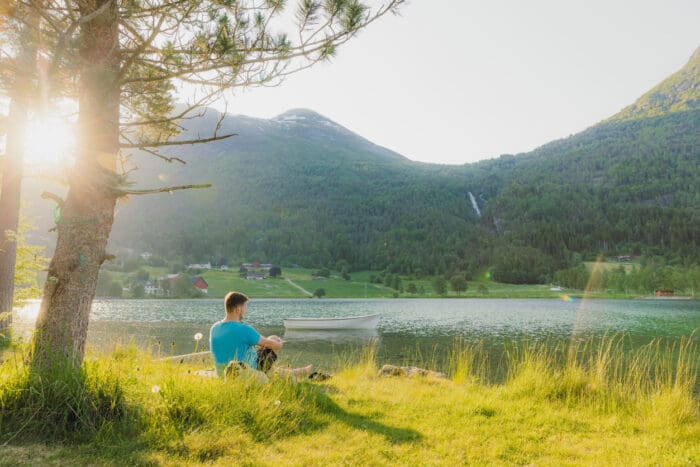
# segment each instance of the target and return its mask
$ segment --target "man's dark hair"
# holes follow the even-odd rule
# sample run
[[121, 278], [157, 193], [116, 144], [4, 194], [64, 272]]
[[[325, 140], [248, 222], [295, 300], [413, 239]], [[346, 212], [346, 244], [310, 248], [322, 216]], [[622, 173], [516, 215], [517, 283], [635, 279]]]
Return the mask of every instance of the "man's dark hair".
[[233, 312], [234, 308], [239, 305], [246, 303], [249, 299], [245, 294], [238, 292], [229, 292], [225, 297], [224, 301], [225, 305], [226, 312], [229, 313]]

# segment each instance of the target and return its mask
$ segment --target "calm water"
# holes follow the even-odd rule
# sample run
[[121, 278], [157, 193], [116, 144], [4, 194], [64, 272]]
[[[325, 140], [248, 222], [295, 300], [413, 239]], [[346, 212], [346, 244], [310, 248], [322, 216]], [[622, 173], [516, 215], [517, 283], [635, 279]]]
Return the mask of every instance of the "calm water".
[[[341, 361], [353, 360], [369, 344], [375, 346], [380, 363], [422, 363], [440, 367], [442, 357], [457, 338], [473, 343], [482, 343], [496, 361], [506, 346], [514, 342], [596, 337], [609, 333], [626, 333], [632, 345], [642, 345], [655, 338], [676, 339], [698, 331], [693, 339], [700, 341], [700, 302], [687, 300], [585, 300], [567, 301], [551, 299], [388, 299], [299, 300], [259, 299], [249, 302], [247, 320], [263, 334], [276, 334], [284, 338], [283, 361], [293, 365], [310, 362], [325, 368], [337, 368]], [[118, 343], [134, 342], [141, 347], [150, 347], [155, 353], [159, 347], [161, 355], [190, 353], [195, 350], [194, 334], [200, 332], [204, 335], [199, 350], [208, 348], [208, 332], [211, 324], [223, 317], [222, 299], [210, 300], [98, 300], [94, 301], [87, 345], [98, 351], [108, 350]], [[331, 317], [373, 314], [383, 315], [376, 331], [285, 331], [282, 320], [286, 317]], [[28, 338], [39, 304], [34, 303], [17, 312], [15, 319], [15, 334]]]

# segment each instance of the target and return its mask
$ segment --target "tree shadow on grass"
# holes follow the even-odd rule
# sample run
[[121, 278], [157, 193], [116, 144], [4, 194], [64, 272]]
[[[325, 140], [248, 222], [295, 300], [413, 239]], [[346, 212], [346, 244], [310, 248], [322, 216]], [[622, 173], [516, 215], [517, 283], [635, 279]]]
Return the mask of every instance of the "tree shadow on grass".
[[[229, 449], [220, 443], [197, 443], [193, 445], [185, 439], [189, 434], [206, 427], [206, 423], [189, 423], [185, 420], [179, 420], [181, 432], [173, 433], [172, 439], [158, 438], [157, 434], [148, 432], [148, 414], [141, 411], [141, 407], [132, 407], [128, 414], [124, 413], [98, 430], [87, 429], [75, 436], [57, 436], [53, 432], [45, 433], [37, 426], [19, 426], [20, 431], [28, 430], [16, 437], [11, 433], [0, 430], [0, 445], [7, 442], [12, 444], [17, 452], [10, 463], [50, 462], [127, 464], [134, 465], [156, 465], [160, 455], [172, 456], [177, 459], [198, 462], [209, 462], [230, 454]], [[295, 386], [296, 395], [302, 404], [301, 412], [293, 416], [301, 416], [304, 422], [294, 428], [286, 429], [284, 415], [277, 425], [270, 426], [266, 417], [250, 419], [242, 416], [231, 423], [251, 435], [255, 442], [269, 443], [281, 439], [321, 431], [328, 428], [331, 423], [337, 421], [353, 429], [380, 435], [393, 445], [420, 441], [424, 437], [414, 429], [391, 426], [377, 421], [376, 416], [353, 413], [342, 407], [327, 394], [325, 386], [301, 383]], [[46, 452], [36, 452], [32, 445], [38, 443]]]
[[354, 429], [371, 432], [385, 437], [387, 441], [393, 444], [399, 444], [420, 441], [422, 437], [421, 433], [410, 428], [405, 428], [395, 427], [377, 422], [370, 417], [350, 412], [339, 406], [336, 402], [321, 391], [321, 388], [314, 388], [317, 390], [309, 391], [309, 396], [318, 409], [324, 413], [333, 417], [338, 421]]

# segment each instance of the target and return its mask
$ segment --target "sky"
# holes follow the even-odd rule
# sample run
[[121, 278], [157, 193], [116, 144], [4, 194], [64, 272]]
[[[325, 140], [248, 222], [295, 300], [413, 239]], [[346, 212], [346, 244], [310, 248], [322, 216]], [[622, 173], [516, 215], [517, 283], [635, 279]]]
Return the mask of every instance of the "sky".
[[700, 43], [700, 0], [487, 0], [412, 0], [398, 16], [386, 16], [341, 48], [334, 59], [294, 75], [278, 87], [240, 91], [226, 99], [228, 113], [270, 118], [292, 108], [310, 108], [376, 143], [417, 161], [447, 164], [459, 164], [528, 151], [550, 141], [577, 133], [617, 112], [684, 65]]

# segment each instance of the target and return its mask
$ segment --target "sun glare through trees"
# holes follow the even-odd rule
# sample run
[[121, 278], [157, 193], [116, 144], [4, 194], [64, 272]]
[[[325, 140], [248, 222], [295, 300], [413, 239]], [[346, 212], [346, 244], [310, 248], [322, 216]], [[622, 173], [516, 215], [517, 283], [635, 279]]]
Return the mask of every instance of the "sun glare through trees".
[[50, 117], [46, 119], [31, 121], [26, 130], [25, 163], [31, 166], [35, 166], [41, 169], [47, 168], [66, 167], [72, 165], [74, 156], [75, 138], [73, 127], [63, 119]]

